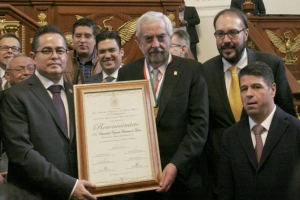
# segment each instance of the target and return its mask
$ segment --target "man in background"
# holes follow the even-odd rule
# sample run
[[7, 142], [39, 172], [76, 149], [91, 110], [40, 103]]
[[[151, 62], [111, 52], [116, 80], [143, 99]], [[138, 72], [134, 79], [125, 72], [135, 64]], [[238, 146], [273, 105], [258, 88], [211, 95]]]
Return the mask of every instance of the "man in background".
[[171, 38], [170, 51], [171, 54], [177, 56], [187, 58], [190, 51], [190, 38], [187, 32], [179, 29], [174, 32]]
[[67, 63], [67, 67], [64, 73], [64, 77], [65, 81], [71, 84], [81, 84], [85, 83], [85, 79], [89, 78], [91, 76], [101, 72], [101, 67], [98, 61], [96, 53], [95, 44], [95, 38], [98, 33], [98, 27], [96, 23], [92, 19], [86, 18], [81, 18], [74, 23], [72, 30], [72, 35], [74, 46], [74, 50], [70, 51]]
[[[35, 67], [31, 58], [26, 55], [22, 53], [19, 53], [10, 58], [7, 63], [5, 74], [5, 78], [10, 85], [12, 86], [28, 78], [34, 73]], [[0, 140], [0, 175], [5, 176], [7, 172], [8, 163], [8, 159], [5, 151]], [[4, 91], [0, 91], [0, 99], [1, 99], [3, 92]], [[2, 132], [2, 128], [1, 126], [1, 130]]]
[[195, 7], [190, 7], [185, 5], [185, 1], [183, 0], [180, 6], [179, 7], [179, 21], [180, 29], [187, 31], [190, 37], [190, 48], [192, 52], [195, 59], [195, 60], [199, 60], [197, 58], [197, 49], [196, 45], [199, 41], [199, 39], [196, 28], [195, 26], [199, 24], [200, 23], [200, 19], [198, 15], [197, 11]]
[[102, 68], [101, 72], [87, 79], [86, 83], [92, 83], [111, 82], [115, 82], [118, 76], [118, 71], [122, 64], [122, 58], [124, 55], [124, 50], [121, 46], [121, 40], [120, 36], [116, 33], [112, 31], [105, 31], [97, 35], [96, 40], [96, 45], [98, 62], [99, 62]]
[[63, 73], [66, 68], [68, 53], [68, 44], [64, 35], [58, 27], [51, 25], [47, 25], [39, 28], [35, 33], [33, 39], [31, 56], [36, 67], [36, 71], [30, 78], [15, 85], [4, 92], [1, 103], [1, 117], [3, 130], [2, 139], [9, 160], [7, 181], [21, 188], [42, 199], [91, 199], [96, 200], [96, 198], [89, 193], [86, 187], [95, 187], [95, 185], [85, 180], [78, 180], [77, 158], [76, 147], [74, 102], [72, 86], [66, 82], [64, 82]]
[[216, 44], [220, 55], [210, 59], [204, 63], [204, 67], [205, 77], [208, 85], [209, 105], [209, 130], [207, 143], [205, 147], [206, 156], [210, 164], [208, 167], [213, 172], [215, 185], [217, 181], [217, 170], [219, 163], [219, 159], [223, 134], [225, 130], [240, 120], [246, 114], [241, 103], [238, 80], [237, 76], [240, 70], [247, 65], [257, 61], [261, 61], [269, 65], [272, 69], [273, 74], [277, 87], [277, 91], [274, 100], [277, 105], [286, 112], [296, 117], [296, 114], [290, 90], [285, 72], [285, 67], [282, 59], [277, 56], [261, 52], [254, 52], [246, 47], [249, 32], [248, 25], [248, 20], [246, 16], [242, 11], [235, 9], [226, 9], [221, 11], [215, 16], [213, 24], [215, 28], [215, 32]]
[[[252, 15], [256, 16], [260, 14], [266, 14], [266, 11], [263, 0], [254, 0], [250, 1], [255, 5], [255, 7], [253, 11], [252, 12], [251, 11]], [[245, 0], [231, 0], [231, 3], [230, 8], [234, 8], [239, 9], [241, 10], [242, 4], [246, 3], [245, 2]]]
[[168, 17], [161, 13], [151, 11], [144, 14], [138, 19], [136, 35], [139, 46], [145, 57], [134, 61], [120, 68], [118, 76], [118, 81], [124, 81], [150, 79], [155, 104], [154, 111], [156, 118], [156, 123], [161, 162], [161, 166], [163, 170], [159, 185], [159, 189], [152, 191], [135, 193], [135, 199], [163, 199], [167, 200], [172, 199], [196, 199], [192, 196], [201, 199], [201, 190], [194, 189], [191, 195], [190, 191], [196, 187], [188, 181], [198, 172], [197, 167], [202, 164], [199, 157], [206, 140], [208, 120], [208, 107], [207, 88], [205, 80], [201, 73], [202, 64], [194, 60], [172, 56], [169, 51], [172, 33], [172, 25]]
[[10, 87], [9, 83], [7, 81], [4, 76], [5, 74], [6, 66], [8, 61], [12, 56], [21, 52], [21, 43], [19, 39], [15, 34], [11, 33], [7, 33], [0, 36], [0, 91], [6, 89]]
[[249, 64], [240, 71], [239, 76], [242, 103], [245, 110], [248, 115], [226, 130], [224, 133], [219, 169], [219, 177], [217, 193], [220, 200], [235, 199], [251, 199], [268, 200], [270, 199], [283, 200], [289, 199], [288, 196], [289, 185], [292, 178], [292, 173], [295, 167], [300, 160], [300, 120], [290, 115], [284, 111], [274, 103], [274, 99], [276, 92], [276, 86], [271, 68], [263, 62], [258, 61]]

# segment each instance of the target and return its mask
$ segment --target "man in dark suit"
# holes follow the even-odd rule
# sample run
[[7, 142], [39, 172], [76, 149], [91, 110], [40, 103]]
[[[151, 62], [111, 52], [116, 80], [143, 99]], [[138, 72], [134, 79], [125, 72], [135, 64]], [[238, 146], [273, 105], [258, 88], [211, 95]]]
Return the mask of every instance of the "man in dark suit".
[[247, 18], [244, 13], [236, 9], [225, 9], [217, 14], [214, 20], [215, 34], [217, 47], [220, 54], [204, 63], [204, 67], [205, 77], [208, 85], [209, 103], [209, 114], [210, 118], [209, 123], [209, 130], [207, 143], [204, 150], [209, 163], [208, 168], [213, 170], [214, 180], [217, 181], [217, 169], [220, 152], [223, 133], [225, 129], [231, 126], [239, 120], [241, 116], [245, 116], [246, 114], [242, 109], [242, 105], [240, 105], [240, 116], [235, 119], [234, 116], [229, 99], [232, 76], [230, 70], [229, 72], [231, 66], [237, 66], [237, 72], [248, 64], [250, 64], [255, 61], [262, 61], [268, 64], [272, 69], [273, 74], [277, 87], [277, 91], [274, 99], [276, 104], [282, 109], [295, 117], [296, 115], [287, 79], [285, 73], [285, 67], [281, 58], [270, 54], [252, 51], [245, 47], [249, 32]]
[[[194, 60], [173, 56], [169, 53], [170, 43], [170, 38], [172, 34], [172, 26], [171, 22], [166, 16], [159, 12], [147, 12], [138, 19], [137, 24], [137, 29], [136, 34], [138, 43], [145, 57], [132, 62], [120, 68], [118, 76], [118, 81], [150, 79], [154, 95], [155, 108], [158, 139], [162, 169], [163, 169], [160, 186], [156, 194], [154, 191], [138, 193], [135, 194], [136, 199], [189, 199], [190, 195], [189, 191], [194, 189], [194, 185], [188, 183], [190, 178], [199, 172], [196, 166], [201, 165], [199, 157], [206, 140], [208, 120], [208, 102], [206, 84], [205, 80], [201, 73], [202, 64]], [[196, 190], [199, 194], [201, 189]], [[201, 198], [200, 194], [196, 198]]]
[[226, 130], [224, 133], [219, 169], [219, 177], [217, 193], [220, 200], [233, 199], [239, 199], [243, 200], [252, 199], [267, 200], [271, 199], [282, 200], [286, 200], [292, 173], [294, 168], [300, 160], [300, 120], [292, 116], [285, 112], [278, 106], [274, 103], [274, 99], [276, 91], [276, 86], [271, 68], [263, 62], [258, 61], [250, 64], [241, 70], [239, 76], [241, 96], [243, 106], [248, 116], [243, 119]]
[[[22, 81], [27, 79], [34, 73], [35, 67], [33, 63], [32, 59], [25, 54], [21, 53], [14, 55], [10, 58], [9, 58], [7, 62], [5, 74], [5, 78], [10, 85], [11, 86], [12, 86]], [[0, 177], [2, 173], [2, 175], [6, 175], [7, 172], [8, 162], [7, 156], [2, 144], [1, 139], [0, 141]], [[4, 91], [0, 91], [0, 100], [1, 98]], [[0, 131], [2, 131], [2, 127], [0, 127]]]
[[190, 37], [190, 48], [192, 52], [195, 59], [197, 60], [197, 49], [196, 45], [199, 41], [199, 39], [196, 28], [195, 26], [199, 24], [200, 23], [200, 19], [196, 9], [195, 7], [190, 7], [185, 5], [185, 1], [183, 0], [180, 6], [179, 7], [179, 20], [180, 29], [187, 31]]
[[[63, 34], [59, 28], [51, 25], [47, 25], [39, 28], [36, 32], [33, 39], [31, 56], [36, 67], [36, 73], [26, 80], [5, 91], [2, 97], [1, 118], [3, 126], [3, 133], [2, 138], [9, 160], [8, 174], [7, 181], [43, 199], [97, 199], [87, 191], [85, 187], [95, 187], [95, 185], [83, 180], [77, 180], [77, 162], [73, 95], [71, 85], [63, 81], [63, 73], [65, 69], [68, 55], [68, 44]], [[61, 109], [58, 109], [54, 100], [59, 100]], [[54, 87], [62, 90], [60, 91], [49, 91]]]
[[116, 33], [112, 31], [105, 31], [103, 32], [102, 32], [96, 36], [96, 45], [98, 61], [102, 67], [102, 71], [99, 73], [90, 77], [86, 80], [86, 83], [92, 83], [111, 82], [115, 82], [118, 76], [118, 71], [122, 64], [122, 58], [124, 55], [124, 50], [121, 46], [121, 40], [120, 36]]
[[[251, 11], [252, 15], [256, 16], [260, 14], [266, 14], [266, 11], [263, 0], [254, 0], [250, 1], [255, 5], [255, 7], [253, 11], [252, 12]], [[231, 3], [230, 8], [234, 8], [239, 9], [241, 10], [242, 4], [246, 3], [245, 2], [245, 0], [231, 0]]]

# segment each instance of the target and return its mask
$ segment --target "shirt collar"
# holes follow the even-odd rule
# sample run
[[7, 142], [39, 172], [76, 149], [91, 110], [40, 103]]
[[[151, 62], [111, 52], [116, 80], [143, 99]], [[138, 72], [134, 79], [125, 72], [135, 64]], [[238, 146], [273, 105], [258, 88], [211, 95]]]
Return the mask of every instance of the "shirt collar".
[[110, 76], [116, 79], [117, 79], [118, 75], [118, 73], [119, 69], [123, 66], [121, 66], [110, 75], [107, 75], [103, 69], [103, 81], [106, 77]]
[[[83, 65], [84, 64], [86, 63], [82, 63], [82, 62], [79, 55], [76, 50], [74, 50], [75, 56], [79, 63]], [[89, 61], [86, 62], [92, 62], [94, 59], [96, 55], [96, 50], [94, 49], [91, 57]]]
[[[238, 69], [241, 69], [245, 67], [248, 63], [248, 57], [246, 48], [245, 47], [243, 55], [241, 59], [239, 61], [235, 66], [237, 66]], [[231, 64], [226, 60], [222, 57], [223, 67], [224, 72], [225, 72], [233, 65]]]
[[[47, 89], [52, 85], [53, 85], [55, 84], [53, 82], [40, 74], [39, 73], [36, 69], [35, 72], [35, 74], [39, 79], [42, 83], [45, 88]], [[63, 76], [62, 76], [59, 82], [56, 84], [54, 85], [60, 85], [61, 85], [63, 89], [64, 87], [64, 85]]]

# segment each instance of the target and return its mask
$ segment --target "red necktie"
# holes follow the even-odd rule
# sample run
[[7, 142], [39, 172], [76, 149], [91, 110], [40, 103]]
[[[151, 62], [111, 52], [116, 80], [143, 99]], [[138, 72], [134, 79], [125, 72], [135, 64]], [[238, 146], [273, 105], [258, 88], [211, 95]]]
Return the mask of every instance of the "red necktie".
[[261, 135], [264, 130], [264, 127], [260, 125], [256, 125], [253, 127], [253, 131], [255, 135], [256, 144], [255, 147], [255, 152], [258, 164], [260, 161], [261, 156], [263, 149], [263, 144], [262, 140]]

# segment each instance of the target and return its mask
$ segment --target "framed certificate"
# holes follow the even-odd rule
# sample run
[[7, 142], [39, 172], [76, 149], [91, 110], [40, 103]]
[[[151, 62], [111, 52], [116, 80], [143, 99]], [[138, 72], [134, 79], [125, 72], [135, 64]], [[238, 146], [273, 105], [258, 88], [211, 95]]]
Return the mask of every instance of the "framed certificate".
[[159, 183], [161, 175], [161, 168], [155, 121], [153, 110], [151, 92], [148, 79], [147, 80], [134, 81], [94, 84], [74, 85], [76, 127], [79, 179], [84, 179], [96, 184], [97, 188], [89, 191], [97, 197], [149, 190], [153, 190], [159, 188]]

